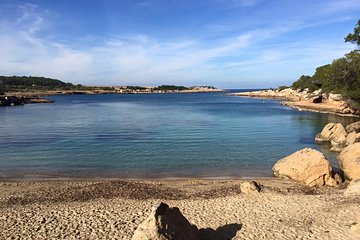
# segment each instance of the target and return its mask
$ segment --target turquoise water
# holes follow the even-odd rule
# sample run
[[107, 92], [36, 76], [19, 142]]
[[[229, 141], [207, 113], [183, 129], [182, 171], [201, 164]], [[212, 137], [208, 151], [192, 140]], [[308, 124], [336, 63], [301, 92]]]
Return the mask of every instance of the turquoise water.
[[[86, 95], [51, 96], [55, 104], [38, 104], [0, 108], [0, 177], [127, 177], [131, 178], [170, 177], [225, 177], [272, 176], [271, 166], [280, 158], [305, 147], [321, 148], [314, 144], [314, 136], [328, 122], [337, 122], [352, 121], [334, 115], [295, 111], [287, 107], [281, 106], [276, 100], [264, 100], [231, 96], [220, 93], [202, 93], [196, 94]], [[323, 148], [330, 158], [335, 158]]]

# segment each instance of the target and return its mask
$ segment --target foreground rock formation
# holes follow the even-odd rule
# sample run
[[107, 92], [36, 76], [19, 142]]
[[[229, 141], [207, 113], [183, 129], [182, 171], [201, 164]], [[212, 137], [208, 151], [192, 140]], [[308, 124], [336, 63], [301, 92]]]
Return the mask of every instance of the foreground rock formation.
[[343, 170], [345, 176], [350, 180], [360, 178], [360, 143], [355, 143], [351, 145], [342, 150], [338, 158], [340, 168]]
[[170, 208], [166, 203], [160, 203], [153, 206], [152, 210], [148, 218], [138, 226], [131, 240], [200, 240], [199, 232], [196, 226], [190, 224], [188, 220], [184, 217], [178, 208]]
[[275, 176], [283, 178], [291, 179], [305, 184], [311, 186], [321, 187], [326, 185], [331, 186], [338, 186], [340, 177], [339, 179], [337, 176], [337, 180], [333, 177], [332, 168], [329, 162], [321, 152], [309, 148], [305, 148], [290, 155], [278, 161], [272, 168]]
[[258, 184], [254, 181], [246, 181], [242, 183], [241, 182], [240, 188], [242, 193], [247, 194], [255, 194], [260, 193], [260, 189], [261, 190]]

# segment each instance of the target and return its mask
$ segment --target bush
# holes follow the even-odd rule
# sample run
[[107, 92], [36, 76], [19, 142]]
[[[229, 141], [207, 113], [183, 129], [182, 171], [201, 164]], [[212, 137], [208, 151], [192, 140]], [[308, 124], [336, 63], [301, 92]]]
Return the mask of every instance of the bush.
[[287, 86], [279, 86], [278, 89], [278, 91], [281, 91], [289, 87]]

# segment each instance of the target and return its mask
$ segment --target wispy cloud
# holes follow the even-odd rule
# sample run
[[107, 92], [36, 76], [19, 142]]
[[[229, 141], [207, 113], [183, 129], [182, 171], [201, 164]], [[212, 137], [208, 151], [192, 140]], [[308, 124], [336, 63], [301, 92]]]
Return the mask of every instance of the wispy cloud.
[[324, 13], [330, 14], [335, 12], [339, 12], [349, 10], [353, 10], [360, 9], [360, 1], [356, 0], [340, 0], [342, 1], [336, 0], [330, 0], [324, 7], [323, 5], [320, 11]]

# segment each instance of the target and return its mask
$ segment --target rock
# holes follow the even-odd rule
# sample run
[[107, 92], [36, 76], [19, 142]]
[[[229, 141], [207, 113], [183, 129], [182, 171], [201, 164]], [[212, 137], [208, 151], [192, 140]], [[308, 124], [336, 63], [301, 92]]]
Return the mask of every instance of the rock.
[[341, 144], [345, 145], [347, 133], [345, 129], [341, 123], [330, 123], [326, 125], [322, 131], [322, 132], [316, 135], [315, 140], [317, 142], [331, 142], [337, 144]]
[[333, 101], [339, 101], [343, 100], [343, 98], [341, 94], [337, 94], [331, 93], [329, 95], [329, 99]]
[[346, 140], [346, 144], [347, 146], [353, 144], [357, 142], [360, 142], [360, 133], [356, 133], [354, 130], [353, 132], [351, 132], [347, 135]]
[[352, 180], [346, 189], [344, 193], [346, 195], [360, 195], [360, 178], [358, 179], [356, 179]]
[[359, 133], [360, 131], [360, 121], [356, 122], [353, 122], [355, 123], [349, 124], [346, 128], [346, 130], [348, 133], [353, 132]]
[[344, 147], [346, 147], [346, 140], [345, 142], [341, 142], [339, 143], [334, 141], [330, 141], [331, 145], [330, 151], [335, 152], [341, 152]]
[[296, 181], [304, 183], [309, 186], [315, 186], [320, 187], [326, 185], [331, 186], [338, 185], [337, 181], [333, 178], [332, 169], [330, 164], [323, 154], [318, 151], [309, 148], [305, 148], [290, 155], [278, 161], [273, 167], [274, 175], [283, 178], [287, 178], [292, 179]]
[[194, 225], [190, 224], [188, 220], [184, 217], [178, 208], [170, 208], [167, 204], [163, 203], [158, 204], [154, 205], [150, 214], [147, 219], [142, 222], [135, 231], [132, 240], [196, 240], [200, 240], [199, 229]]
[[346, 177], [351, 180], [354, 179], [360, 178], [360, 141], [359, 143], [355, 143], [351, 145], [350, 145], [343, 149], [338, 157], [339, 165], [340, 167], [343, 171]]
[[359, 237], [360, 237], [360, 223], [358, 223], [356, 224], [351, 226], [350, 230], [353, 235]]
[[241, 192], [247, 194], [259, 193], [261, 189], [260, 188], [258, 184], [254, 181], [244, 181], [246, 182], [242, 182], [240, 186]]
[[351, 113], [351, 109], [349, 108], [344, 108], [342, 111], [343, 114], [350, 114]]

